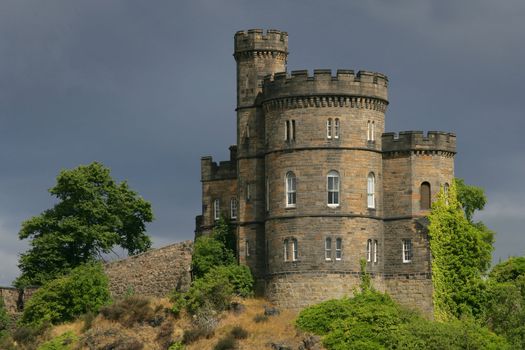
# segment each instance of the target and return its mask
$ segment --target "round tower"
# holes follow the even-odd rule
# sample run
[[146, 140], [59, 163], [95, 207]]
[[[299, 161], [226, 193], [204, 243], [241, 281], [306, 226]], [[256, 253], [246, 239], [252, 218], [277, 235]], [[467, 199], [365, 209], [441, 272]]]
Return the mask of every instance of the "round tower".
[[[238, 209], [237, 228], [239, 252], [245, 252], [239, 255], [239, 260], [249, 266], [259, 282], [264, 281], [265, 269], [265, 243], [264, 220], [265, 216], [264, 203], [265, 194], [264, 175], [264, 155], [265, 151], [264, 128], [264, 121], [259, 98], [261, 92], [264, 76], [286, 70], [287, 49], [288, 37], [287, 33], [276, 30], [251, 29], [247, 31], [240, 31], [235, 34], [235, 43], [234, 56], [237, 66], [237, 180], [237, 195]], [[262, 292], [264, 284], [258, 284], [258, 290]]]
[[388, 103], [387, 90], [387, 77], [381, 74], [363, 71], [340, 70], [333, 76], [329, 70], [315, 70], [312, 77], [305, 71], [293, 71], [289, 77], [285, 72], [266, 77], [263, 83], [262, 106], [265, 121], [266, 147], [265, 161], [267, 194], [265, 229], [267, 250], [267, 296], [280, 304], [299, 307], [331, 298], [350, 294], [359, 283], [360, 259], [366, 256], [369, 260], [367, 270], [372, 273], [383, 271], [382, 260], [383, 232], [382, 183], [383, 179], [381, 135], [384, 130], [385, 109]]

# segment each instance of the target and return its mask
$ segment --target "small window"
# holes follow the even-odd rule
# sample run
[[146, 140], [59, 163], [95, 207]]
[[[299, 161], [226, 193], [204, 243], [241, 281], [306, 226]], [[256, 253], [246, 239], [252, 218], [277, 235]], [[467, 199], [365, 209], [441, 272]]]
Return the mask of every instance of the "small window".
[[285, 141], [291, 140], [290, 139], [290, 122], [291, 121], [287, 120], [285, 122], [285, 139], [284, 137]]
[[237, 199], [235, 198], [231, 198], [230, 205], [230, 215], [231, 219], [237, 219]]
[[447, 206], [449, 203], [448, 199], [449, 191], [449, 184], [447, 183], [445, 183], [443, 187], [444, 194], [445, 198], [445, 202]]
[[334, 121], [334, 130], [333, 135], [334, 139], [338, 139], [339, 138], [340, 128], [340, 122], [339, 118], [336, 118]]
[[375, 178], [374, 173], [370, 172], [368, 176], [367, 183], [367, 204], [368, 208], [374, 209], [375, 207]]
[[374, 240], [374, 251], [373, 262], [376, 263], [378, 262], [378, 241], [376, 240]]
[[283, 243], [283, 259], [285, 262], [288, 261], [288, 239], [285, 239]]
[[247, 184], [246, 187], [246, 201], [248, 201], [248, 203], [251, 199], [251, 184]]
[[327, 191], [328, 197], [327, 202], [329, 207], [335, 207], [339, 206], [339, 200], [340, 182], [339, 173], [336, 171], [331, 171], [328, 173], [327, 180]]
[[368, 239], [367, 242], [366, 250], [367, 262], [371, 262], [372, 260], [372, 240], [370, 239]]
[[294, 120], [291, 121], [292, 125], [292, 140], [294, 140], [295, 142], [296, 136], [296, 121]]
[[298, 243], [297, 239], [293, 239], [292, 242], [293, 253], [292, 258], [293, 261], [297, 261], [298, 259]]
[[325, 238], [325, 260], [331, 260], [332, 254], [332, 242], [331, 238]]
[[248, 257], [250, 256], [250, 247], [249, 242], [247, 239], [245, 242], [245, 256]]
[[420, 209], [422, 210], [426, 210], [430, 209], [431, 205], [431, 188], [429, 183], [424, 181], [421, 185], [420, 192]]
[[412, 260], [412, 254], [413, 256], [412, 247], [412, 243], [410, 239], [405, 239], [403, 240], [402, 241], [402, 255], [403, 263], [410, 263]]
[[374, 141], [375, 139], [375, 122], [373, 121], [368, 121], [367, 126], [367, 141]]
[[220, 216], [220, 203], [219, 199], [215, 199], [214, 202], [214, 220], [219, 220]]
[[337, 238], [336, 241], [336, 260], [341, 260], [342, 258], [342, 240], [341, 238]]
[[294, 173], [289, 171], [286, 175], [286, 206], [289, 207], [295, 207], [296, 205], [296, 177]]
[[332, 137], [332, 120], [330, 117], [327, 121], [326, 127], [327, 137], [329, 139], [333, 138]]
[[285, 123], [285, 141], [291, 141], [295, 140], [296, 130], [295, 131], [296, 124], [295, 120], [286, 120]]

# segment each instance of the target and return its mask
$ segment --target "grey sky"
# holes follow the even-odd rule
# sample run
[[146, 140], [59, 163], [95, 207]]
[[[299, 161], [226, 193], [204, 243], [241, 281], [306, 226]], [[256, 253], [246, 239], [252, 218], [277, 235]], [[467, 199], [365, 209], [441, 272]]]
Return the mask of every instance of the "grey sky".
[[235, 143], [235, 64], [232, 56], [234, 31], [252, 28], [272, 28], [289, 31], [289, 70], [323, 68], [367, 69], [387, 74], [390, 80], [390, 104], [387, 114], [387, 131], [414, 130], [440, 130], [457, 132], [456, 175], [485, 189], [490, 202], [479, 218], [497, 232], [495, 259], [525, 254], [524, 226], [525, 190], [520, 184], [525, 175], [523, 83], [525, 79], [525, 20], [525, 3], [521, 0], [459, 0], [283, 1], [157, 0], [145, 1], [123, 0], [3, 0], [0, 4], [0, 184], [0, 285], [8, 285], [17, 275], [17, 255], [28, 247], [16, 237], [21, 222], [54, 204], [48, 192], [59, 170], [99, 160], [112, 169], [115, 178], [128, 180], [131, 187], [152, 202], [157, 220], [147, 228], [157, 246], [193, 237], [194, 216], [200, 213], [199, 158], [211, 154], [216, 160], [227, 159], [229, 145]]

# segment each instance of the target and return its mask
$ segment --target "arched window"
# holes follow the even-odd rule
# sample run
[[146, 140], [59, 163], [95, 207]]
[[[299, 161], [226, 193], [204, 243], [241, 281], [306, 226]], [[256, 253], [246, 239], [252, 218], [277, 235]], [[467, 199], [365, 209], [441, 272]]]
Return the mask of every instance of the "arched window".
[[367, 262], [371, 262], [372, 260], [372, 240], [370, 239], [368, 239], [367, 242], [366, 250]]
[[297, 261], [298, 259], [298, 243], [297, 239], [292, 239], [292, 259], [293, 261]]
[[426, 210], [430, 209], [431, 205], [431, 188], [429, 183], [424, 181], [421, 185], [420, 192], [420, 209], [422, 210]]
[[367, 204], [368, 208], [375, 208], [375, 178], [374, 173], [370, 172], [368, 176], [367, 181]]
[[215, 199], [214, 202], [214, 220], [219, 220], [220, 216], [220, 201], [219, 199]]
[[328, 197], [327, 204], [331, 207], [338, 207], [340, 202], [339, 198], [340, 186], [340, 180], [339, 173], [333, 170], [328, 173], [327, 178], [327, 193]]
[[327, 237], [329, 238], [325, 238], [325, 260], [331, 260], [332, 254], [332, 242], [331, 238]]
[[341, 238], [337, 238], [336, 241], [336, 260], [341, 260], [342, 258], [342, 240]]
[[378, 262], [378, 241], [376, 240], [374, 240], [374, 253], [373, 262], [376, 263]]
[[444, 194], [445, 198], [445, 202], [447, 206], [449, 203], [448, 197], [449, 193], [449, 184], [447, 183], [445, 183], [443, 187]]
[[231, 219], [237, 219], [237, 199], [235, 198], [231, 198], [230, 205], [230, 215]]
[[375, 121], [368, 121], [367, 126], [367, 141], [374, 141], [375, 139]]
[[327, 121], [326, 127], [327, 137], [329, 139], [333, 138], [332, 137], [332, 120], [330, 117]]
[[340, 128], [340, 122], [339, 118], [336, 118], [334, 121], [334, 130], [333, 135], [335, 139], [337, 139], [339, 138]]
[[294, 173], [290, 171], [286, 175], [286, 207], [295, 207], [296, 205], [296, 177]]
[[284, 261], [288, 261], [288, 239], [285, 239], [283, 243], [283, 259]]

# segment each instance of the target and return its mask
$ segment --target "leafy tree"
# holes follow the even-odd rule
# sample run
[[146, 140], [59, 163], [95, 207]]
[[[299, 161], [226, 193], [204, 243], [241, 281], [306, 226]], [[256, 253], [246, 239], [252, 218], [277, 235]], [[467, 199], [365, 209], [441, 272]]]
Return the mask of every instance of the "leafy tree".
[[97, 312], [99, 308], [109, 302], [110, 298], [107, 278], [100, 263], [91, 263], [77, 267], [72, 270], [70, 274], [47, 282], [39, 289], [35, 293], [29, 300], [24, 309], [21, 320], [21, 324], [36, 327], [48, 322], [55, 324], [72, 320], [76, 317], [89, 312]]
[[432, 254], [432, 278], [434, 286], [434, 307], [436, 320], [445, 320], [467, 314], [477, 315], [481, 313], [486, 295], [482, 275], [490, 263], [493, 248], [492, 243], [485, 240], [485, 232], [476, 225], [467, 220], [457, 196], [456, 187], [454, 183], [446, 193], [441, 190], [437, 201], [433, 203], [431, 212], [429, 216], [430, 224], [429, 228], [430, 246]]
[[113, 246], [120, 246], [132, 254], [143, 252], [151, 246], [151, 241], [145, 233], [145, 224], [153, 220], [151, 205], [129, 188], [126, 182], [117, 183], [110, 177], [110, 170], [99, 163], [95, 162], [89, 165], [61, 171], [57, 178], [57, 184], [48, 191], [58, 199], [58, 203], [52, 208], [24, 222], [19, 233], [19, 239], [31, 239], [29, 251], [21, 255], [19, 265], [22, 273], [15, 283], [19, 287], [30, 285], [40, 285], [66, 273], [78, 266], [112, 252]]
[[472, 218], [475, 211], [483, 209], [487, 201], [486, 197], [482, 188], [476, 186], [470, 185], [466, 185], [463, 179], [457, 177], [454, 182], [455, 182], [457, 194], [457, 198], [461, 205], [468, 221], [472, 223]]
[[489, 275], [490, 279], [496, 282], [512, 282], [516, 280], [521, 277], [525, 276], [525, 257], [511, 257], [506, 261], [498, 264], [494, 266]]
[[192, 259], [192, 267], [193, 275], [196, 279], [202, 277], [213, 268], [219, 266], [225, 266], [235, 264], [235, 257], [234, 252], [231, 246], [235, 244], [235, 236], [232, 236], [231, 228], [223, 218], [221, 218], [210, 235], [200, 237], [196, 239], [194, 246], [194, 251]]

